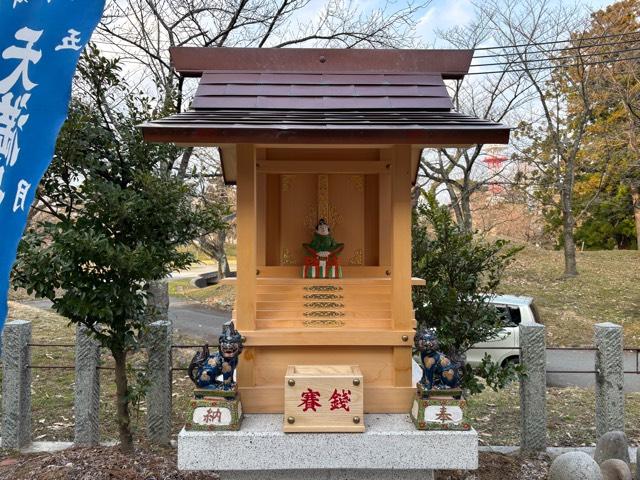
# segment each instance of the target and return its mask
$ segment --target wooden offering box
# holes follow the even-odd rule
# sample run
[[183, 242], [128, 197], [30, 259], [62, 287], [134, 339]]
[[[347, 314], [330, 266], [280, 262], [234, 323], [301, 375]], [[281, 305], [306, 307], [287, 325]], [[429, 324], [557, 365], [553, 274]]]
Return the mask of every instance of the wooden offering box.
[[363, 413], [363, 376], [358, 366], [338, 365], [316, 365], [314, 366], [289, 366], [285, 377], [284, 392], [284, 416], [283, 431], [288, 432], [363, 432], [365, 429]]
[[[423, 149], [508, 142], [509, 129], [502, 125], [455, 112], [444, 81], [462, 79], [469, 67], [474, 51], [384, 50], [177, 48], [171, 50], [172, 65], [182, 77], [201, 77], [191, 110], [142, 125], [146, 141], [219, 148], [225, 182], [237, 185], [237, 269], [235, 319], [237, 329], [247, 338], [236, 374], [245, 413], [284, 413], [284, 379], [289, 365], [359, 365], [363, 376], [365, 413], [408, 413], [416, 390], [412, 382], [412, 343], [415, 324], [411, 296], [411, 271], [411, 238], [412, 186], [416, 180]], [[321, 218], [331, 227], [332, 238], [344, 246], [338, 253], [343, 278], [302, 278], [306, 252], [302, 244], [311, 241]]]

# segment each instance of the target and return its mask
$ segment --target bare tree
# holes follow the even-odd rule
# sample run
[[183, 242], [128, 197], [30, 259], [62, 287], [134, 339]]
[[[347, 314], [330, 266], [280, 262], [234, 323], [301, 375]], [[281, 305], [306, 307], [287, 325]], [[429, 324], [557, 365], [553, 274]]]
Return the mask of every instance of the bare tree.
[[[416, 45], [414, 29], [416, 12], [427, 5], [430, 1], [395, 9], [391, 3], [367, 13], [353, 0], [327, 0], [319, 12], [313, 12], [310, 0], [111, 0], [98, 30], [98, 41], [126, 59], [136, 62], [144, 69], [144, 75], [156, 85], [159, 102], [174, 103], [179, 111], [185, 103], [182, 99], [182, 81], [170, 65], [169, 48], [182, 46], [219, 47], [262, 47], [317, 46], [341, 48], [404, 48]], [[188, 162], [182, 156], [180, 166]]]
[[[443, 187], [448, 195], [458, 224], [467, 232], [471, 232], [473, 228], [471, 201], [473, 194], [502, 177], [508, 169], [510, 163], [506, 163], [497, 171], [483, 171], [478, 164], [482, 159], [483, 145], [476, 145], [470, 148], [441, 149], [435, 152], [427, 150], [420, 161], [420, 175], [427, 180], [426, 185], [432, 192]], [[514, 113], [531, 101], [531, 92], [522, 76], [505, 68], [500, 73], [477, 76], [469, 76], [462, 82], [455, 82], [451, 89], [456, 109], [464, 113], [498, 122], [510, 122], [518, 119]], [[469, 24], [438, 32], [438, 37], [454, 48], [473, 49], [491, 38], [490, 20], [485, 11], [479, 10], [476, 19]]]
[[[530, 154], [528, 160], [537, 166], [538, 180], [543, 178], [547, 180], [555, 193], [545, 196], [547, 201], [557, 207], [560, 213], [564, 254], [564, 276], [577, 276], [576, 255], [574, 232], [576, 221], [573, 210], [573, 193], [575, 181], [577, 158], [591, 113], [591, 93], [590, 70], [579, 49], [573, 50], [569, 61], [561, 59], [557, 51], [566, 46], [569, 35], [573, 34], [572, 44], [580, 46], [582, 38], [574, 33], [582, 30], [585, 25], [585, 15], [579, 5], [547, 0], [488, 0], [476, 4], [489, 20], [491, 35], [496, 44], [512, 46], [501, 50], [502, 54], [495, 62], [508, 63], [508, 68], [521, 75], [536, 94], [536, 111], [540, 115], [532, 123], [530, 133], [541, 133], [537, 147], [544, 146], [545, 155], [541, 155], [541, 148], [522, 149]], [[568, 96], [573, 96], [575, 108], [568, 109]]]

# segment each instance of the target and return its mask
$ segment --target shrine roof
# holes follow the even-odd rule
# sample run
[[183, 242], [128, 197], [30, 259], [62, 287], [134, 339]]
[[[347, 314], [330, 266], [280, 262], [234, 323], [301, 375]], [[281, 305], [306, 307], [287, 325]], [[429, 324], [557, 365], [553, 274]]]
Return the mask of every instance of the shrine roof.
[[410, 144], [416, 147], [473, 145], [479, 143], [508, 143], [510, 129], [502, 124], [455, 112], [445, 83], [447, 79], [459, 80], [467, 73], [473, 56], [473, 50], [412, 50], [201, 48], [182, 47], [170, 49], [172, 65], [183, 77], [201, 77], [190, 110], [143, 124], [141, 128], [146, 142], [173, 142], [184, 145], [222, 145], [223, 163], [225, 146], [239, 143], [352, 145], [381, 144]]
[[392, 109], [358, 110], [354, 109], [332, 110], [291, 109], [281, 110], [247, 109], [195, 109], [147, 123], [143, 126], [145, 139], [152, 141], [173, 141], [184, 144], [204, 144], [217, 141], [224, 143], [335, 144], [402, 144], [427, 145], [463, 145], [479, 143], [507, 143], [510, 129], [501, 124], [451, 111]]

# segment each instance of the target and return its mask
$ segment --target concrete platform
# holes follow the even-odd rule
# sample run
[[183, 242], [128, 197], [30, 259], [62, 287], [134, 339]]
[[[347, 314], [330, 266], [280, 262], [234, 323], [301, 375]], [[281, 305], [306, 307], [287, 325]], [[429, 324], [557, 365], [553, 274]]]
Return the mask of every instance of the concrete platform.
[[178, 437], [178, 467], [182, 470], [209, 470], [219, 472], [222, 479], [264, 480], [306, 479], [347, 480], [367, 479], [426, 480], [433, 478], [432, 470], [461, 469], [475, 470], [478, 465], [478, 437], [474, 430], [464, 432], [442, 431], [417, 431], [407, 415], [393, 414], [365, 414], [366, 431], [362, 433], [282, 433], [282, 415], [247, 415], [239, 432], [207, 432], [182, 430]]

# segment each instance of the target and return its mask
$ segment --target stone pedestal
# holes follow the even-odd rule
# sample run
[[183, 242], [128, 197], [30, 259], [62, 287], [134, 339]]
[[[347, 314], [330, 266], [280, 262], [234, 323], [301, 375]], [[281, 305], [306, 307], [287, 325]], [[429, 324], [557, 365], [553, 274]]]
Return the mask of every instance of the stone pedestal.
[[450, 469], [478, 469], [478, 440], [476, 431], [417, 431], [407, 414], [365, 414], [366, 431], [362, 433], [296, 433], [286, 434], [282, 432], [282, 415], [246, 415], [240, 431], [227, 431], [211, 432], [183, 430], [178, 437], [178, 467], [182, 470], [207, 470], [219, 472], [222, 480], [240, 479], [245, 480], [331, 479], [342, 480], [426, 480], [433, 479], [433, 470]]

